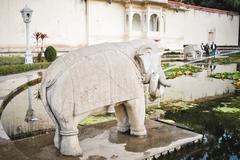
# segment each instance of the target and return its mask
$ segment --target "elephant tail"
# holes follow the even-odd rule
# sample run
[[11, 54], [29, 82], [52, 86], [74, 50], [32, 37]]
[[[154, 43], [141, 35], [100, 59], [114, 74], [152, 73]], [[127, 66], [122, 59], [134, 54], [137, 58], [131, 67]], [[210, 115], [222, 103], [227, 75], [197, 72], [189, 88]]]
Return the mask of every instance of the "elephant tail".
[[49, 82], [51, 83], [48, 82], [47, 84], [47, 80], [44, 74], [43, 77], [41, 84], [41, 89], [40, 94], [42, 102], [45, 108], [49, 107], [50, 106], [48, 101], [47, 98], [47, 89], [54, 83]]
[[48, 104], [46, 94], [46, 88], [45, 77], [44, 74], [41, 82], [41, 87], [40, 94], [41, 100], [43, 104], [43, 105], [45, 108]]
[[52, 63], [51, 64], [44, 73], [43, 76], [41, 84], [41, 90], [40, 95], [42, 99], [42, 102], [45, 108], [46, 107], [49, 105], [47, 99], [47, 91], [57, 80], [67, 69], [66, 70], [65, 64], [62, 57], [60, 57], [57, 59]]
[[56, 125], [56, 122], [57, 124], [56, 119], [51, 109], [51, 105], [48, 100], [47, 92], [48, 88], [49, 88], [56, 82], [54, 81], [47, 81], [46, 77], [44, 75], [41, 83], [41, 89], [40, 93], [41, 99], [45, 109], [52, 120]]
[[[55, 81], [47, 81], [46, 77], [45, 76], [42, 80], [41, 85], [41, 90], [40, 94], [42, 102], [47, 113], [54, 124], [55, 125], [56, 133], [60, 134], [59, 133], [59, 127], [60, 125], [53, 111], [52, 112], [51, 103], [49, 103], [48, 98], [47, 92], [49, 88], [53, 85], [54, 85]], [[54, 141], [54, 145], [59, 149], [60, 149], [60, 139], [58, 135], [57, 137], [55, 133]]]

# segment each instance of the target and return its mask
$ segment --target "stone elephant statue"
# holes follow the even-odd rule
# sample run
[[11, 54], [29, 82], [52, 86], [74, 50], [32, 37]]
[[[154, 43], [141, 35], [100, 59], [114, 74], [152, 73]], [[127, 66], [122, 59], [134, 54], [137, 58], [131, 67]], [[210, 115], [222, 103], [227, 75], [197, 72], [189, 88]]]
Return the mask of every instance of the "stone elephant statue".
[[117, 128], [119, 132], [125, 132], [129, 130], [131, 135], [139, 136], [146, 135], [146, 130], [144, 124], [145, 114], [144, 83], [149, 83], [149, 91], [152, 98], [159, 98], [159, 90], [160, 86], [170, 86], [167, 82], [163, 71], [160, 66], [160, 55], [157, 48], [152, 41], [144, 40], [136, 40], [131, 42], [119, 43], [107, 43], [95, 45], [88, 47], [79, 49], [60, 57], [52, 63], [44, 73], [41, 85], [41, 93], [42, 101], [47, 112], [53, 121], [56, 128], [54, 140], [54, 144], [60, 151], [64, 155], [78, 156], [82, 154], [78, 139], [78, 131], [77, 127], [78, 123], [92, 113], [106, 106], [115, 104], [115, 109], [117, 121]]
[[200, 46], [198, 45], [186, 45], [184, 48], [183, 53], [184, 51], [184, 59], [186, 60], [190, 58], [192, 60], [194, 60], [198, 58], [202, 58], [203, 56], [203, 52]]

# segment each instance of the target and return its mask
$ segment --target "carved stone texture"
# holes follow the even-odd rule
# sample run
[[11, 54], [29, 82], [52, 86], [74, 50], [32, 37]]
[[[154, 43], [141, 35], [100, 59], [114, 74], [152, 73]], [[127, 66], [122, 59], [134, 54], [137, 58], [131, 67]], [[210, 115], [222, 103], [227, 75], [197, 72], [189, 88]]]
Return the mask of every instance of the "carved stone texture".
[[118, 131], [123, 132], [130, 130], [131, 135], [141, 136], [146, 134], [146, 130], [144, 125], [145, 111], [145, 103], [143, 83], [150, 83], [150, 93], [153, 98], [159, 97], [159, 90], [161, 85], [168, 86], [163, 72], [160, 68], [160, 55], [157, 48], [152, 41], [144, 40], [139, 40], [123, 43], [106, 43], [79, 49], [70, 53], [60, 57], [49, 66], [44, 75], [41, 88], [41, 95], [43, 103], [49, 115], [55, 124], [56, 130], [54, 141], [55, 146], [59, 149], [62, 154], [76, 156], [81, 155], [82, 151], [79, 145], [77, 134], [78, 134], [77, 124], [90, 114], [105, 106], [114, 105], [116, 113]]

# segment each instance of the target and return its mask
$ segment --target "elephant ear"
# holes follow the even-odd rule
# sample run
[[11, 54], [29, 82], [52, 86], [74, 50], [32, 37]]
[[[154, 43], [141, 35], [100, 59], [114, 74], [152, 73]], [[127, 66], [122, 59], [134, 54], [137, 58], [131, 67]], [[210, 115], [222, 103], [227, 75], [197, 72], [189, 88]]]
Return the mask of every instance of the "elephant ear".
[[134, 58], [135, 58], [135, 62], [136, 61], [140, 71], [143, 78], [143, 83], [148, 83], [150, 80], [151, 61], [151, 59], [150, 55], [152, 52], [152, 48], [148, 46], [144, 46], [140, 48], [137, 52]]

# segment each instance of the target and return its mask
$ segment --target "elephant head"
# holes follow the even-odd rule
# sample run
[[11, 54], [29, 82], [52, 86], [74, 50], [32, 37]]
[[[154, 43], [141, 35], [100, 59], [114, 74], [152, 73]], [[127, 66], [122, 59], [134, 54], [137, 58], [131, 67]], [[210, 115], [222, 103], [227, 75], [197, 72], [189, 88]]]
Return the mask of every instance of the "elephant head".
[[160, 53], [158, 51], [157, 47], [153, 46], [142, 46], [138, 51], [135, 56], [135, 60], [137, 61], [142, 77], [142, 82], [145, 84], [149, 84], [149, 93], [152, 100], [153, 100], [160, 97], [161, 95], [161, 91], [163, 87], [170, 87], [170, 85], [167, 81], [164, 72], [161, 67], [160, 57], [161, 57]]

